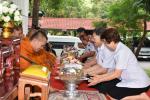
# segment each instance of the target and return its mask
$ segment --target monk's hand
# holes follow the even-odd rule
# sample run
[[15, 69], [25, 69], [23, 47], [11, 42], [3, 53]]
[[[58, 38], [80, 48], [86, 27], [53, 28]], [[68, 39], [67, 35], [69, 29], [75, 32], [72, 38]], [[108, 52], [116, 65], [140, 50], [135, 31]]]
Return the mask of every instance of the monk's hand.
[[89, 82], [88, 86], [92, 86], [97, 84], [101, 82], [101, 76], [99, 75], [95, 75], [89, 79], [88, 82]]

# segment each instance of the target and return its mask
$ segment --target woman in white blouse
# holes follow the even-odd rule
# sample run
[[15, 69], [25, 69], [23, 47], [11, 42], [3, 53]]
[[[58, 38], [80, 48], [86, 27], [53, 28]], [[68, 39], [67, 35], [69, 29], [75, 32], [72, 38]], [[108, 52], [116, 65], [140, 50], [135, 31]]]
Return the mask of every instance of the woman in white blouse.
[[96, 85], [100, 91], [109, 95], [113, 98], [121, 100], [119, 99], [121, 99], [127, 96], [137, 95], [143, 92], [147, 91], [150, 85], [150, 80], [146, 73], [144, 71], [139, 65], [135, 56], [131, 50], [126, 46], [122, 43], [120, 41], [120, 37], [117, 31], [118, 30], [116, 30], [112, 28], [108, 28], [101, 36], [101, 40], [102, 38], [105, 45], [109, 50], [114, 52], [114, 62], [115, 62], [113, 66], [114, 70], [108, 73], [101, 75], [96, 75], [90, 80], [89, 81], [89, 86], [93, 86]]

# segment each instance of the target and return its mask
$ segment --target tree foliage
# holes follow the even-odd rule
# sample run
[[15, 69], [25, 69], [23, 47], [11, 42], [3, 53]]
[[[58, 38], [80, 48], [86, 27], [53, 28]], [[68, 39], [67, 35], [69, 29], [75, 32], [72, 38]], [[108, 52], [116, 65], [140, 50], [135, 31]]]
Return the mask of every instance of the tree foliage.
[[96, 27], [102, 27], [106, 28], [107, 26], [107, 22], [105, 21], [95, 21], [94, 23], [93, 21], [93, 26]]
[[138, 9], [134, 8], [133, 6], [134, 0], [122, 0], [122, 1], [120, 0], [120, 2], [116, 2], [115, 4], [111, 5], [109, 9], [109, 13], [108, 17], [117, 28], [118, 25], [118, 27], [122, 26], [120, 27], [124, 27], [124, 29], [128, 31], [129, 30], [138, 29], [142, 26], [139, 25], [141, 25], [141, 21], [138, 19], [141, 19], [141, 15], [138, 13]]
[[138, 9], [142, 9], [148, 13], [150, 13], [150, 0], [135, 0], [134, 7], [135, 5]]
[[46, 0], [48, 1], [44, 0], [41, 0], [41, 7], [40, 5], [41, 10], [43, 10], [46, 14], [46, 16], [51, 17], [82, 17], [81, 11], [83, 10], [81, 10], [82, 4], [82, 0]]
[[[40, 0], [40, 10], [44, 11], [45, 12], [45, 16], [50, 17], [68, 17], [85, 18], [97, 18], [101, 17], [106, 18], [107, 16], [107, 8], [114, 2], [118, 0]], [[30, 0], [30, 12], [32, 11], [33, 5], [33, 0]]]
[[150, 16], [150, 0], [135, 0], [134, 7], [135, 5], [135, 9], [136, 7], [139, 11], [143, 11], [145, 13], [142, 13], [143, 17], [142, 16], [143, 20], [143, 27], [144, 25], [143, 29], [143, 33], [139, 43], [137, 49], [135, 53], [136, 56], [138, 56], [143, 43], [147, 34], [147, 23], [146, 23]]
[[[142, 36], [141, 37], [136, 53], [135, 53], [137, 57], [142, 46], [142, 44], [146, 36], [146, 21], [148, 17], [146, 16], [150, 15], [148, 13], [150, 10], [150, 0], [121, 0], [117, 2], [110, 6], [108, 16], [111, 22], [111, 26], [112, 25], [118, 28], [118, 30], [122, 33], [122, 37], [123, 35], [125, 41], [131, 45], [130, 43], [131, 43], [134, 41], [130, 42], [127, 40], [127, 37], [132, 37], [136, 35]], [[143, 29], [143, 34], [141, 34], [141, 33]]]
[[103, 18], [107, 18], [108, 16], [109, 9], [108, 9], [110, 5], [114, 4], [116, 1], [120, 1], [118, 0], [93, 0], [93, 4], [92, 11], [94, 15], [94, 16], [98, 18], [98, 17]]
[[116, 2], [109, 7], [109, 10], [108, 17], [110, 20], [110, 22], [111, 26], [116, 27], [120, 32], [123, 38], [123, 40], [128, 46], [132, 46], [131, 41], [132, 37], [136, 35], [140, 35], [140, 31], [142, 28], [142, 21], [141, 23], [142, 16], [139, 12], [138, 14], [138, 9], [134, 7], [133, 6], [133, 5], [135, 1], [133, 0], [121, 0], [117, 2]]

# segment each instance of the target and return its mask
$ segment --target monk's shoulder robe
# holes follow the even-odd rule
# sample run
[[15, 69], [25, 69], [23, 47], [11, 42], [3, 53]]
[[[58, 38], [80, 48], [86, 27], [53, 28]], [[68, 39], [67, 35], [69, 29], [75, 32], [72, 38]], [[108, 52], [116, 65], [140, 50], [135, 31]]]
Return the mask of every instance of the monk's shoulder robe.
[[[20, 44], [20, 55], [25, 57], [29, 59], [32, 58], [33, 51], [33, 50], [28, 38], [23, 38]], [[25, 58], [20, 57], [20, 67], [21, 71], [25, 70], [27, 67], [31, 65], [31, 63], [24, 59]], [[34, 59], [32, 59], [32, 60], [33, 60]]]
[[[32, 47], [28, 38], [23, 38], [25, 39], [22, 39], [20, 46], [21, 47], [20, 54], [21, 55], [27, 58], [40, 65], [45, 66], [51, 71], [52, 65], [51, 67], [51, 63], [50, 65], [47, 59], [47, 54], [44, 49], [43, 49], [38, 52], [34, 52], [33, 48]], [[22, 58], [20, 58], [20, 67], [21, 71], [25, 70], [27, 68], [32, 64], [26, 60]]]
[[43, 60], [44, 58], [43, 62], [45, 65], [46, 66], [47, 66], [49, 70], [51, 70], [53, 66], [54, 66], [56, 61], [56, 57], [51, 54], [45, 50], [43, 49], [41, 50], [39, 51], [41, 51], [43, 55]]

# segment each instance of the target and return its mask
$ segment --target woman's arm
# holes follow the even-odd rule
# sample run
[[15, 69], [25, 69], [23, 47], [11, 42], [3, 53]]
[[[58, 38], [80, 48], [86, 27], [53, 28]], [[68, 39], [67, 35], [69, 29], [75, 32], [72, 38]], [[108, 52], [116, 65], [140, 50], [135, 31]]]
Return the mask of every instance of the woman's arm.
[[101, 67], [101, 66], [97, 64], [93, 66], [85, 69], [83, 70], [85, 75], [88, 74], [92, 76], [100, 74], [104, 74], [108, 72], [106, 71], [109, 69]]
[[106, 74], [100, 75], [96, 75], [91, 79], [88, 81], [91, 82], [87, 85], [92, 86], [98, 84], [98, 83], [112, 80], [116, 78], [120, 78], [121, 76], [122, 70], [118, 69], [114, 69], [116, 70], [113, 72], [108, 73]]
[[84, 65], [83, 69], [84, 67], [85, 69], [97, 64], [97, 62], [96, 57], [92, 57], [94, 58], [90, 60], [85, 62]]

